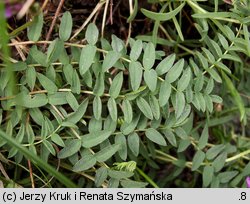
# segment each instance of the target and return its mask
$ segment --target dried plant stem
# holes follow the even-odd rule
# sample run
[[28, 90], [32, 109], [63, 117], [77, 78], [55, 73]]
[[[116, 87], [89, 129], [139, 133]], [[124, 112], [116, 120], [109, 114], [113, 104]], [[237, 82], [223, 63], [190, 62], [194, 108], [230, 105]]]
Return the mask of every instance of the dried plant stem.
[[33, 172], [32, 167], [30, 160], [28, 160], [29, 173], [30, 173], [31, 184], [32, 188], [35, 188], [34, 180], [33, 176]]
[[70, 38], [70, 41], [72, 41], [85, 27], [90, 21], [97, 12], [100, 8], [101, 10], [101, 8], [105, 2], [101, 1], [96, 5], [96, 6], [92, 12], [89, 16], [84, 22], [82, 26], [77, 30], [76, 31], [74, 35]]
[[[56, 21], [59, 15], [61, 9], [64, 3], [64, 0], [61, 0], [59, 4], [54, 17], [48, 32], [46, 36], [46, 41], [47, 41], [49, 40], [53, 30], [56, 23]], [[43, 48], [44, 51], [46, 48], [46, 43]]]

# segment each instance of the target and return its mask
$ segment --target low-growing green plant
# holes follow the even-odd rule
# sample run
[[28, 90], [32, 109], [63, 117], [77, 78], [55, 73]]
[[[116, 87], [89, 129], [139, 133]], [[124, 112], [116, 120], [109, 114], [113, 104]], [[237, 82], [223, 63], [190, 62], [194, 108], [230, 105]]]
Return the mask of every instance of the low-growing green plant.
[[[33, 161], [38, 170], [34, 176], [38, 186], [46, 185], [60, 186], [60, 182], [67, 186], [74, 186], [66, 177], [69, 177], [77, 186], [116, 187], [238, 187], [245, 186], [245, 177], [250, 174], [250, 142], [247, 126], [249, 116], [248, 102], [241, 97], [242, 93], [249, 94], [248, 80], [250, 48], [249, 33], [249, 1], [234, 1], [230, 11], [223, 11], [223, 7], [219, 1], [210, 1], [209, 6], [198, 1], [180, 1], [176, 2], [160, 0], [149, 1], [158, 5], [159, 11], [141, 10], [144, 15], [153, 22], [152, 32], [129, 39], [129, 45], [112, 33], [110, 41], [100, 37], [98, 27], [93, 22], [87, 26], [84, 37], [84, 45], [69, 40], [72, 32], [73, 20], [69, 11], [63, 14], [59, 28], [59, 37], [51, 41], [40, 41], [43, 25], [43, 14], [36, 16], [27, 34], [31, 46], [26, 60], [12, 63], [12, 71], [15, 78], [15, 92], [10, 91], [9, 86], [11, 79], [8, 74], [9, 63], [2, 64], [0, 80], [1, 107], [0, 112], [1, 129], [6, 133], [0, 131], [1, 156], [22, 169], [26, 159]], [[192, 12], [193, 25], [201, 39], [187, 39], [182, 28], [186, 9]], [[174, 48], [167, 54], [160, 49], [166, 45]], [[128, 21], [132, 22], [137, 12], [138, 4]], [[49, 44], [47, 52], [43, 52], [42, 44]], [[51, 175], [58, 179], [57, 184], [51, 183]], [[234, 130], [241, 124], [243, 131], [238, 133]], [[168, 39], [159, 38], [161, 31]], [[44, 175], [40, 168], [44, 169], [49, 175]], [[76, 180], [79, 176], [88, 180]], [[54, 166], [60, 173], [56, 172], [50, 165]], [[181, 175], [189, 175], [189, 179]]]

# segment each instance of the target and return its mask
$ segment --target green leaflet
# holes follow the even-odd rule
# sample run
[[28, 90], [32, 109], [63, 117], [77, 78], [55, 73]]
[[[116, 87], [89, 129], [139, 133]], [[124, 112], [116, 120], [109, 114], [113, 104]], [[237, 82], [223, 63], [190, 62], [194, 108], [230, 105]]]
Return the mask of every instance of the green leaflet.
[[160, 117], [160, 108], [159, 103], [156, 97], [154, 96], [150, 96], [149, 99], [149, 104], [153, 115], [156, 120], [158, 120]]
[[124, 119], [126, 123], [130, 123], [132, 121], [133, 117], [133, 112], [132, 107], [129, 101], [129, 100], [124, 99], [122, 103], [122, 110], [124, 115]]
[[114, 78], [110, 87], [109, 92], [110, 96], [114, 98], [117, 98], [118, 97], [122, 87], [123, 83], [123, 72], [119, 72]]
[[143, 60], [143, 67], [147, 70], [151, 69], [153, 66], [155, 62], [155, 51], [154, 44], [152, 42], [148, 42], [150, 43], [147, 43], [144, 51]]
[[120, 149], [119, 149], [118, 153], [120, 157], [123, 161], [126, 161], [127, 157], [127, 143], [126, 138], [123, 134], [119, 134], [115, 136], [115, 144], [116, 144], [120, 145]]
[[66, 41], [68, 40], [71, 34], [72, 28], [72, 24], [73, 24], [72, 20], [72, 16], [71, 16], [70, 12], [66, 11], [63, 15], [59, 29], [59, 35], [61, 40]]
[[211, 166], [205, 166], [203, 172], [203, 178], [202, 176], [203, 180], [203, 185], [204, 187], [208, 187], [212, 180], [214, 175], [214, 168]]
[[102, 131], [91, 132], [91, 133], [84, 135], [80, 138], [82, 138], [82, 146], [86, 148], [90, 148], [97, 145], [101, 143], [105, 140], [111, 135], [111, 131], [106, 130], [102, 130]]
[[28, 108], [36, 108], [44, 106], [48, 103], [48, 99], [46, 95], [44, 94], [37, 94], [33, 96], [32, 96], [28, 94], [24, 94], [26, 93], [22, 92], [18, 94], [15, 99], [16, 105], [22, 106]]
[[73, 171], [78, 172], [87, 170], [93, 167], [96, 163], [96, 159], [94, 155], [86, 155], [78, 161], [73, 167]]
[[99, 187], [103, 184], [106, 179], [108, 175], [108, 169], [105, 167], [101, 167], [96, 171], [95, 180], [95, 184], [98, 188]]
[[94, 87], [94, 90], [93, 91], [96, 96], [101, 96], [104, 92], [105, 85], [104, 84], [104, 74], [100, 72], [97, 78], [96, 83]]
[[134, 118], [133, 119], [130, 123], [126, 123], [126, 122], [121, 125], [121, 132], [125, 135], [127, 135], [134, 131], [138, 123], [140, 116], [140, 114], [135, 114]]
[[95, 155], [97, 161], [99, 162], [103, 162], [107, 160], [113, 156], [120, 148], [120, 145], [118, 144], [113, 144], [115, 145], [111, 145], [106, 147], [97, 153]]
[[79, 121], [81, 120], [85, 113], [88, 105], [88, 98], [86, 98], [79, 106], [75, 112], [70, 115], [66, 118], [66, 122], [70, 122], [74, 124], [75, 124]]
[[65, 144], [61, 137], [57, 134], [52, 134], [51, 139], [54, 143], [62, 147], [65, 147]]
[[136, 102], [138, 107], [141, 111], [148, 119], [152, 120], [153, 118], [153, 117], [152, 111], [148, 103], [144, 98], [140, 97], [136, 99]]
[[43, 144], [50, 153], [55, 156], [56, 154], [55, 150], [53, 146], [49, 141], [45, 140], [43, 140]]
[[40, 64], [45, 67], [47, 67], [47, 63], [46, 61], [47, 57], [44, 53], [39, 50], [38, 50], [36, 46], [32, 46], [32, 48], [30, 50], [29, 54], [35, 61], [36, 62], [39, 64]]
[[149, 183], [135, 181], [129, 180], [121, 180], [120, 182], [122, 187], [127, 188], [143, 188], [147, 186], [148, 184]]
[[123, 41], [116, 36], [117, 35], [112, 34], [111, 39], [112, 37], [111, 47], [112, 45], [113, 50], [117, 52], [121, 52], [123, 54], [124, 54], [126, 53], [122, 51], [125, 51], [126, 50], [125, 47], [125, 45]]
[[99, 96], [96, 96], [93, 101], [93, 110], [94, 116], [98, 121], [101, 117], [102, 111], [102, 102]]
[[192, 167], [192, 171], [194, 171], [198, 169], [201, 165], [205, 158], [205, 153], [200, 150], [198, 150], [194, 156], [193, 159]]
[[146, 130], [145, 134], [148, 139], [155, 143], [160, 145], [165, 146], [167, 145], [165, 140], [163, 136], [156, 130], [152, 128], [150, 128]]
[[144, 79], [149, 89], [153, 92], [155, 91], [157, 84], [157, 74], [155, 70], [151, 69], [152, 70], [145, 70], [144, 75]]
[[90, 45], [95, 45], [97, 41], [99, 36], [99, 32], [98, 29], [94, 23], [90, 23], [87, 28], [85, 36], [87, 41]]
[[95, 46], [91, 45], [87, 45], [86, 47], [82, 48], [81, 54], [80, 56], [79, 67], [79, 71], [82, 76], [88, 71], [94, 60], [96, 54], [96, 50], [97, 48]]
[[80, 150], [82, 141], [79, 139], [72, 139], [62, 150], [61, 149], [59, 153], [58, 151], [58, 158], [63, 159], [71, 156], [76, 153]]
[[208, 132], [208, 125], [206, 124], [203, 130], [200, 138], [198, 143], [198, 147], [201, 149], [203, 149], [207, 144], [209, 135]]
[[166, 13], [158, 13], [146, 10], [147, 9], [141, 9], [142, 13], [147, 17], [156, 21], [166, 21], [171, 19], [175, 16], [181, 11], [185, 4], [186, 3], [183, 3], [174, 10], [170, 12]]
[[121, 56], [121, 53], [114, 51], [109, 51], [105, 57], [102, 65], [102, 71], [105, 72], [109, 70], [110, 68], [114, 66], [117, 61], [118, 61]]
[[140, 56], [142, 51], [143, 45], [141, 40], [136, 40], [133, 44], [132, 48], [131, 46], [130, 59], [133, 61], [139, 60], [138, 59]]
[[79, 105], [77, 100], [73, 94], [71, 93], [73, 92], [69, 92], [65, 95], [67, 96], [65, 97], [70, 107], [75, 111], [79, 108]]
[[226, 172], [223, 172], [219, 174], [218, 173], [218, 177], [221, 183], [227, 183], [235, 177], [239, 172], [237, 171], [230, 171]]
[[171, 84], [167, 81], [166, 80], [162, 82], [160, 87], [159, 98], [159, 103], [160, 107], [162, 107], [168, 103], [169, 98], [171, 94], [171, 89], [172, 91]]
[[73, 84], [72, 79], [73, 81], [73, 72], [74, 74], [73, 68], [71, 64], [66, 64], [68, 65], [64, 65], [63, 68], [63, 73], [67, 83], [71, 85]]
[[213, 162], [212, 165], [214, 168], [215, 172], [219, 172], [224, 166], [225, 162], [227, 158], [227, 154], [226, 152], [222, 152]]
[[123, 171], [118, 171], [110, 169], [108, 169], [108, 175], [112, 178], [120, 180], [121, 179], [128, 178], [134, 175], [134, 174], [133, 172]]
[[140, 155], [139, 154], [140, 140], [138, 135], [135, 131], [134, 133], [128, 135], [128, 145], [132, 153], [136, 156]]
[[202, 90], [204, 82], [204, 76], [201, 71], [200, 73], [199, 71], [199, 73], [196, 80], [194, 87], [194, 91], [196, 92], [200, 92]]
[[36, 79], [36, 71], [34, 67], [29, 67], [26, 71], [26, 79], [29, 86], [31, 90], [33, 90], [35, 85]]
[[184, 109], [186, 104], [185, 97], [183, 92], [178, 92], [180, 91], [176, 92], [176, 102], [175, 109], [176, 107], [175, 114], [177, 119], [180, 117]]
[[157, 71], [158, 76], [160, 76], [168, 72], [173, 65], [175, 60], [176, 56], [175, 54], [172, 54], [168, 56], [159, 63], [156, 68], [156, 73]]
[[172, 83], [177, 80], [177, 79], [181, 74], [183, 70], [184, 66], [184, 59], [179, 60], [176, 64], [175, 62], [175, 64], [169, 71], [166, 76], [165, 79], [167, 81], [170, 83]]
[[185, 70], [184, 70], [182, 75], [179, 81], [178, 82], [178, 83], [177, 87], [178, 91], [182, 92], [183, 91], [187, 88], [191, 80], [191, 77], [192, 75], [190, 67], [189, 67]]
[[37, 73], [37, 77], [39, 81], [44, 88], [44, 89], [48, 91], [48, 93], [55, 93], [58, 89], [57, 87], [50, 79], [43, 75], [39, 73]]
[[225, 147], [225, 145], [221, 145], [223, 144], [219, 145], [216, 145], [210, 148], [206, 153], [206, 158], [209, 160], [213, 160]]
[[103, 126], [101, 118], [100, 120], [96, 120], [95, 118], [91, 118], [91, 120], [89, 122], [88, 126], [88, 130], [91, 134], [91, 132], [100, 131], [102, 128], [102, 124]]
[[115, 99], [111, 98], [109, 98], [107, 105], [109, 112], [110, 115], [113, 121], [116, 121], [117, 119], [117, 107]]
[[62, 105], [67, 104], [66, 95], [68, 93], [62, 92], [56, 92], [53, 94], [49, 94], [48, 96], [48, 100], [49, 104], [56, 105]]
[[142, 67], [140, 63], [138, 62], [134, 62], [132, 61], [129, 65], [129, 74], [131, 86], [133, 90], [134, 91], [138, 90], [138, 89], [140, 86], [142, 78]]
[[210, 94], [213, 90], [214, 86], [214, 81], [211, 77], [208, 81], [205, 91], [206, 94]]
[[62, 40], [57, 39], [53, 41], [48, 48], [47, 55], [46, 63], [52, 63], [58, 60], [63, 52], [64, 48], [64, 44]]
[[42, 30], [43, 26], [43, 13], [39, 14], [41, 15], [35, 17], [32, 22], [32, 24], [28, 29], [28, 37], [30, 41], [38, 41], [41, 35]]
[[175, 147], [177, 147], [177, 143], [176, 138], [174, 134], [171, 130], [167, 129], [165, 130], [163, 130], [164, 136], [166, 137], [170, 144], [174, 146]]

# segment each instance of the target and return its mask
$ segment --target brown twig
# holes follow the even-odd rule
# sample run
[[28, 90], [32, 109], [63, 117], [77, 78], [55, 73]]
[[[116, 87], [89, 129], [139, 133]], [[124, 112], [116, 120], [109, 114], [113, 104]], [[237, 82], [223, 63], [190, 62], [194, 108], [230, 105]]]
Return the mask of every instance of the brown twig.
[[34, 180], [33, 176], [33, 172], [30, 160], [28, 160], [28, 164], [30, 175], [31, 182], [32, 188], [35, 188]]
[[[46, 41], [49, 41], [51, 35], [54, 27], [56, 23], [56, 21], [59, 15], [61, 9], [64, 3], [64, 0], [61, 0], [59, 4], [54, 17], [49, 30], [46, 36]], [[43, 48], [43, 50], [45, 50], [47, 45], [46, 43]]]

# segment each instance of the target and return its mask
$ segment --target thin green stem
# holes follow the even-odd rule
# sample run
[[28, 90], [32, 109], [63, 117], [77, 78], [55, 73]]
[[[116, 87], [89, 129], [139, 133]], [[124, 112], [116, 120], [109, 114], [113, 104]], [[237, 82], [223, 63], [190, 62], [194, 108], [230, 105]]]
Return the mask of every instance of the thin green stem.
[[140, 169], [137, 167], [136, 168], [137, 172], [143, 177], [144, 177], [146, 181], [154, 187], [157, 188], [159, 188], [159, 186], [147, 175]]

